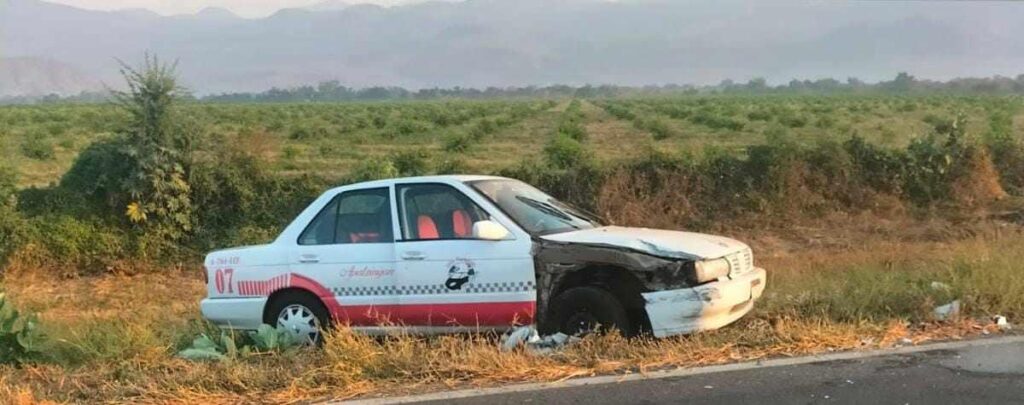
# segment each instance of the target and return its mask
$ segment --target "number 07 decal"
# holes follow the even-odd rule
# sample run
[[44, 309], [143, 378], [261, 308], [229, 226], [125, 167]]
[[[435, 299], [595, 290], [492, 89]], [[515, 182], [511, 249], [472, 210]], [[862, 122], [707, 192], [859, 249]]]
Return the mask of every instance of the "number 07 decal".
[[233, 272], [233, 268], [227, 268], [223, 269], [218, 269], [215, 274], [215, 286], [219, 295], [225, 293], [225, 285], [227, 289], [227, 293], [232, 294], [234, 293], [232, 284]]

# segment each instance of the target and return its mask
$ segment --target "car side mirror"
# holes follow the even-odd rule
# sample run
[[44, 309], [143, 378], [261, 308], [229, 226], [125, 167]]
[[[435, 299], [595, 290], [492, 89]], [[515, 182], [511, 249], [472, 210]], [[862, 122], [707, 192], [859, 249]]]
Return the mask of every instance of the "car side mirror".
[[502, 225], [496, 222], [488, 220], [474, 222], [472, 230], [473, 237], [477, 239], [494, 241], [505, 240], [510, 234], [509, 230]]

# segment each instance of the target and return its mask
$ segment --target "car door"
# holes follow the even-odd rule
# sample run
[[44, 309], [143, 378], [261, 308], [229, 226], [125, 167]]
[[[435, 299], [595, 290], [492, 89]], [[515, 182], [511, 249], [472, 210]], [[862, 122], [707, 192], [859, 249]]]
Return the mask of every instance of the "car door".
[[[485, 220], [499, 222], [493, 213], [481, 207], [491, 206], [477, 194], [469, 194], [450, 184], [432, 183], [415, 183], [395, 185], [400, 232], [395, 245], [397, 264], [396, 285], [401, 306], [400, 317], [405, 325], [441, 327], [499, 327], [532, 322], [535, 302], [535, 284], [530, 239], [511, 235], [505, 240], [481, 240], [473, 237], [473, 223]], [[506, 228], [513, 225], [504, 218]]]
[[394, 236], [394, 222], [390, 187], [343, 191], [328, 202], [310, 222], [299, 236], [289, 258], [292, 273], [331, 295], [335, 303], [327, 303], [337, 321], [355, 326], [372, 326], [393, 321], [396, 316], [397, 296], [393, 294], [395, 283]]

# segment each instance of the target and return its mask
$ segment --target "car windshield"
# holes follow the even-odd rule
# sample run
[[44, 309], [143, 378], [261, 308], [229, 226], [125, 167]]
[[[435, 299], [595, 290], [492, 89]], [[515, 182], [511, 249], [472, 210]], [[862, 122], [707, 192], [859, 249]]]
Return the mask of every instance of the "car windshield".
[[601, 224], [591, 216], [574, 207], [564, 203], [525, 183], [516, 180], [499, 179], [469, 182], [469, 184], [490, 200], [528, 232], [534, 235], [544, 235], [597, 227]]

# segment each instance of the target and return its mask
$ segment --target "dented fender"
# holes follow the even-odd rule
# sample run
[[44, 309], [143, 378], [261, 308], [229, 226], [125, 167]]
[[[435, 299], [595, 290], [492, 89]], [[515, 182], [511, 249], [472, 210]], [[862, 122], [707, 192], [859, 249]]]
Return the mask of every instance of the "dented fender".
[[549, 303], [555, 293], [561, 290], [564, 279], [571, 274], [589, 269], [610, 267], [627, 271], [642, 284], [643, 291], [668, 290], [689, 287], [689, 275], [686, 266], [691, 260], [659, 257], [643, 252], [623, 247], [536, 240], [533, 249], [537, 287], [537, 317], [540, 325], [544, 325]]
[[690, 288], [643, 293], [646, 311], [654, 334], [657, 338], [720, 328], [739, 319], [751, 310], [755, 301], [762, 296], [766, 283], [766, 270], [757, 267], [754, 271], [731, 279], [726, 279]]

